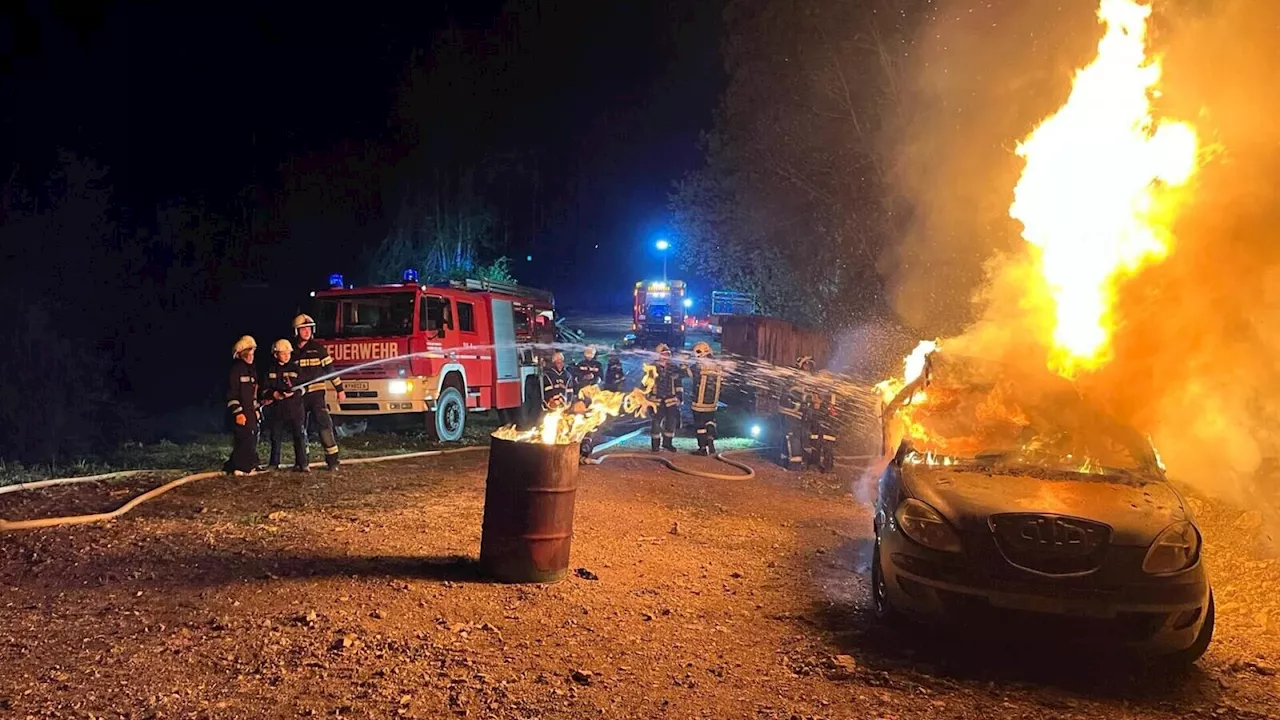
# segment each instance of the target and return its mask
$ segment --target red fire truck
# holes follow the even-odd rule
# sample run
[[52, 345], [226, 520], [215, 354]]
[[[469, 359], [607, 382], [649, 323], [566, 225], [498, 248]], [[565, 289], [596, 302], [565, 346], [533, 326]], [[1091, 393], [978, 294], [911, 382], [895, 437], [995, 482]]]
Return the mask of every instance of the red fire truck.
[[532, 418], [541, 408], [541, 372], [535, 352], [517, 345], [554, 342], [554, 300], [550, 293], [507, 283], [478, 280], [457, 281], [421, 286], [414, 271], [406, 271], [403, 284], [345, 288], [340, 275], [330, 277], [330, 289], [313, 293], [317, 336], [326, 346], [345, 383], [346, 401], [339, 403], [334, 393], [327, 393], [329, 411], [340, 420], [374, 416], [423, 414], [428, 430], [443, 442], [461, 439], [468, 412], [498, 410], [505, 422]]

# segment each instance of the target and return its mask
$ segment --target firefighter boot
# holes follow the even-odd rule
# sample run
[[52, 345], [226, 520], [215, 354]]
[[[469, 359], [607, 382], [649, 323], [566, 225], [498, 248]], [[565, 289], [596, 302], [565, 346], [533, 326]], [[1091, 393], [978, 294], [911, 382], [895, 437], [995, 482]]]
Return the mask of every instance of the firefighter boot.
[[708, 438], [707, 445], [707, 454], [711, 456], [715, 456], [719, 454], [718, 453], [715, 444], [714, 438]]
[[708, 456], [708, 442], [704, 430], [699, 430], [697, 436], [698, 448], [690, 453], [697, 456]]
[[659, 452], [661, 445], [661, 441], [660, 437], [651, 437], [651, 452]]
[[661, 448], [670, 452], [677, 452], [677, 450], [673, 443], [673, 437], [667, 436], [662, 439]]

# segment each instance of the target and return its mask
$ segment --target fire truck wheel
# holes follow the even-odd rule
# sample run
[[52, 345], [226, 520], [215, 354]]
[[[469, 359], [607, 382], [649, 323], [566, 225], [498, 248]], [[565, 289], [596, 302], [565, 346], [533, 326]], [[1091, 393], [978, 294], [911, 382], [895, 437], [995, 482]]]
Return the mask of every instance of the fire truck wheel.
[[443, 389], [437, 401], [435, 412], [429, 415], [429, 428], [437, 440], [444, 442], [455, 442], [461, 439], [464, 431], [467, 411], [464, 398], [460, 390], [452, 386]]

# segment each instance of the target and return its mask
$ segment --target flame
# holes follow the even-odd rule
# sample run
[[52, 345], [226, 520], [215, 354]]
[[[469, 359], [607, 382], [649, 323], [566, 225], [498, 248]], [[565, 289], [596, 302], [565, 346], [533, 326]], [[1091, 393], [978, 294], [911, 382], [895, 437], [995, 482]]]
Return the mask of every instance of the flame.
[[1164, 259], [1172, 248], [1174, 211], [1185, 194], [1178, 191], [1196, 171], [1198, 144], [1195, 128], [1185, 123], [1153, 120], [1150, 104], [1162, 71], [1158, 61], [1146, 58], [1146, 30], [1152, 6], [1131, 0], [1100, 0], [1098, 16], [1105, 29], [1094, 60], [1077, 73], [1067, 102], [1032, 131], [1016, 148], [1026, 165], [1014, 192], [1010, 215], [1023, 224], [1023, 238], [1038, 249], [1039, 280], [1055, 304], [1049, 367], [1066, 378], [1099, 367], [1109, 359], [1110, 339], [1116, 324], [1114, 309], [1118, 281]]
[[564, 444], [579, 443], [608, 419], [624, 413], [638, 417], [644, 416], [656, 405], [647, 398], [656, 384], [657, 368], [646, 363], [641, 386], [626, 393], [605, 390], [593, 385], [582, 388], [577, 401], [567, 406], [548, 411], [538, 425], [528, 430], [520, 431], [514, 425], [504, 426], [493, 433], [493, 437], [519, 442], [535, 442], [545, 444]]
[[[904, 360], [904, 372], [902, 378], [891, 378], [874, 385], [885, 403], [890, 402], [908, 385], [920, 378], [924, 372], [928, 356], [940, 348], [936, 340], [922, 340]], [[909, 404], [923, 401], [925, 397], [923, 390], [918, 390], [907, 403]]]

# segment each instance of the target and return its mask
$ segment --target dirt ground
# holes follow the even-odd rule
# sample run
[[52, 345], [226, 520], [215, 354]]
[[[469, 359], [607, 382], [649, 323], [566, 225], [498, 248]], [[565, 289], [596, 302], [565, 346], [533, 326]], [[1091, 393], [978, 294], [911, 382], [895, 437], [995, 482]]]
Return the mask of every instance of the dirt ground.
[[[870, 611], [866, 570], [871, 528], [867, 488], [853, 468], [840, 476], [788, 475], [760, 461], [756, 480], [714, 481], [679, 475], [644, 461], [620, 460], [581, 470], [572, 566], [589, 571], [553, 585], [512, 586], [484, 583], [476, 575], [486, 455], [477, 453], [344, 468], [343, 472], [211, 480], [180, 488], [114, 523], [0, 536], [0, 717], [149, 718], [365, 717], [634, 718], [1031, 718], [1280, 717], [1280, 563], [1263, 549], [1256, 515], [1197, 502], [1208, 541], [1206, 556], [1219, 602], [1218, 637], [1198, 667], [1180, 678], [1108, 664], [1105, 653], [1081, 656], [1000, 636], [963, 637], [881, 628]], [[110, 508], [149, 482], [0, 496], [0, 516], [11, 519]], [[680, 463], [724, 471], [714, 460], [681, 456]]]

